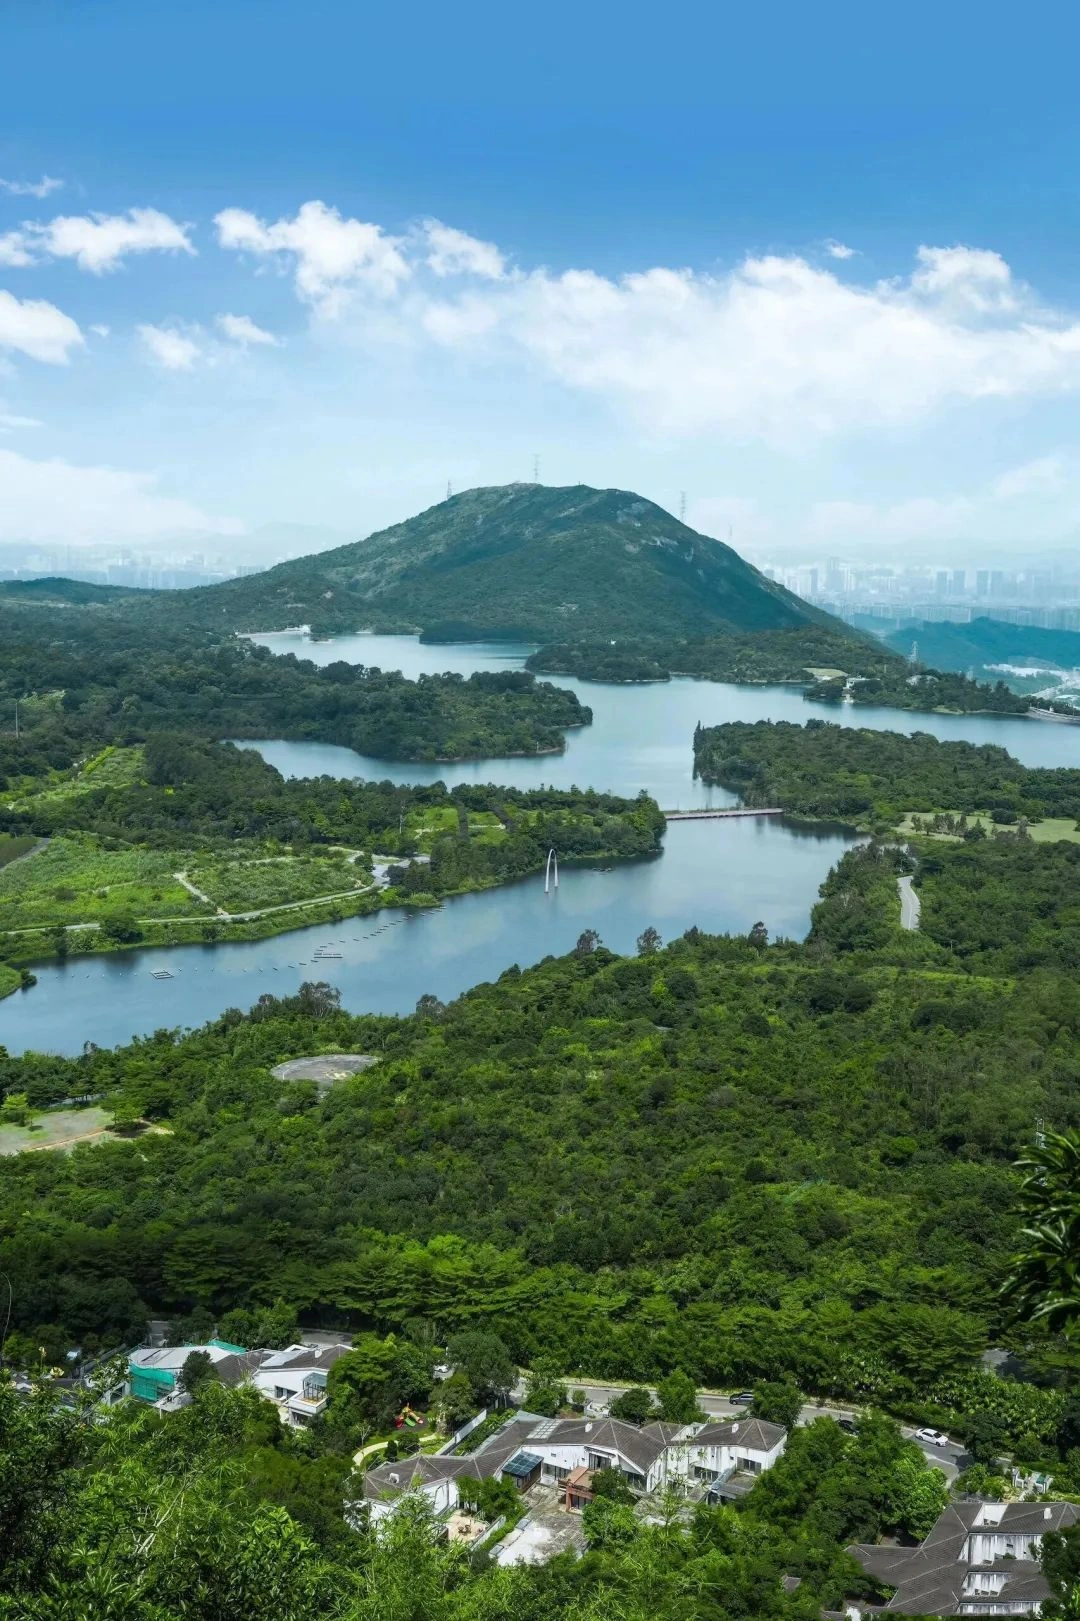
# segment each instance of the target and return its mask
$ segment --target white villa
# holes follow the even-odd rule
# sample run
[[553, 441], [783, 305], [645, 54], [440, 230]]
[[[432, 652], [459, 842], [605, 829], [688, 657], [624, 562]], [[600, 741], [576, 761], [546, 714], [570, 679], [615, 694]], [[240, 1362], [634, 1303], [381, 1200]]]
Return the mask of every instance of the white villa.
[[301, 1427], [323, 1412], [327, 1402], [327, 1372], [351, 1347], [347, 1344], [316, 1346], [295, 1344], [278, 1351], [246, 1350], [223, 1341], [212, 1341], [207, 1344], [175, 1347], [143, 1348], [129, 1353], [126, 1393], [168, 1411], [187, 1402], [176, 1382], [187, 1358], [195, 1351], [207, 1354], [219, 1381], [230, 1386], [250, 1385], [277, 1406], [282, 1422]]

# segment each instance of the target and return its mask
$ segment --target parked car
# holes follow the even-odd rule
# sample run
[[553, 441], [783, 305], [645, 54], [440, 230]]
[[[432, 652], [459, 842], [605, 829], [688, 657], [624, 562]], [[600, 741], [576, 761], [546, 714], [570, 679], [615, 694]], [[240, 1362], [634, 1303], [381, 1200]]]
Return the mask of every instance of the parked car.
[[928, 1445], [939, 1447], [949, 1445], [949, 1436], [941, 1431], [930, 1428], [921, 1428], [915, 1432], [915, 1439]]
[[739, 1405], [750, 1405], [753, 1401], [753, 1392], [740, 1392], [730, 1396], [729, 1400], [734, 1404]]
[[844, 1415], [836, 1421], [843, 1432], [854, 1435], [857, 1431], [857, 1420], [852, 1417]]

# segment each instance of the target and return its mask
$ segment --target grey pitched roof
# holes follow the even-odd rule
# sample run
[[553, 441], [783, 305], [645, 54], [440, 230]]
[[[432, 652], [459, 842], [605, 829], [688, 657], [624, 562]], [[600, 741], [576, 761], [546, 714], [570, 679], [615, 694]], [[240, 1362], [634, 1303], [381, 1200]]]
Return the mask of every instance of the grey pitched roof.
[[782, 1426], [753, 1418], [705, 1424], [693, 1437], [690, 1444], [696, 1446], [741, 1446], [757, 1451], [770, 1451], [784, 1439], [786, 1432]]
[[213, 1365], [213, 1370], [219, 1380], [228, 1387], [235, 1388], [247, 1381], [261, 1364], [261, 1354], [257, 1352], [228, 1353]]
[[351, 1349], [347, 1344], [330, 1346], [308, 1346], [288, 1347], [278, 1352], [259, 1352], [260, 1364], [268, 1370], [308, 1368], [315, 1370], [327, 1370]]
[[636, 1472], [646, 1474], [664, 1450], [667, 1442], [660, 1432], [668, 1428], [657, 1423], [642, 1429], [619, 1419], [604, 1418], [595, 1420], [571, 1419], [557, 1422], [541, 1436], [534, 1434], [533, 1439], [554, 1444], [586, 1445], [601, 1451], [616, 1451], [633, 1465]]
[[[976, 1500], [949, 1504], [922, 1543], [915, 1548], [886, 1545], [856, 1545], [848, 1549], [870, 1576], [897, 1590], [883, 1609], [913, 1615], [956, 1615], [962, 1602], [966, 1611], [982, 1603], [989, 1614], [991, 1608], [1021, 1603], [1035, 1609], [1050, 1593], [1038, 1563], [1032, 1559], [1011, 1559], [976, 1566], [964, 1555], [968, 1538], [976, 1529], [1037, 1536], [1075, 1524], [1080, 1518], [1080, 1508], [1070, 1503], [1044, 1504], [1012, 1503], [1004, 1506], [1000, 1520], [994, 1525], [977, 1526], [984, 1504]], [[1005, 1578], [999, 1594], [964, 1593], [965, 1581], [972, 1570], [995, 1573]]]

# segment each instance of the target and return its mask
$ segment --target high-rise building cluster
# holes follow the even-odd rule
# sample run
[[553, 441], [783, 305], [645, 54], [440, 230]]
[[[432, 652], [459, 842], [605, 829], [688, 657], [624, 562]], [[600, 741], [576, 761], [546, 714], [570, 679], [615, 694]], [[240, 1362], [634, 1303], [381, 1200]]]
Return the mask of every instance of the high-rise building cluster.
[[980, 616], [1051, 628], [1080, 629], [1080, 563], [1023, 569], [872, 565], [853, 564], [836, 556], [825, 560], [796, 567], [765, 565], [762, 572], [802, 597], [843, 617], [862, 616], [899, 620], [951, 620], [962, 623]]

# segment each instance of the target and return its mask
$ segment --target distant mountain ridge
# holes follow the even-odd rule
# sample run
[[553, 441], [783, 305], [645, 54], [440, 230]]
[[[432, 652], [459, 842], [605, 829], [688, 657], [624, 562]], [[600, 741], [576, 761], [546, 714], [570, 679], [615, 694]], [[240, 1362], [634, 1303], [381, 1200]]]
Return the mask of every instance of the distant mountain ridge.
[[427, 632], [430, 639], [466, 639], [481, 635], [514, 635], [537, 640], [705, 634], [723, 629], [772, 630], [820, 624], [840, 629], [839, 622], [767, 579], [725, 544], [697, 533], [658, 506], [628, 491], [513, 485], [469, 490], [369, 538], [283, 563], [260, 573], [201, 588], [132, 594], [101, 609], [125, 615], [166, 612], [170, 618], [221, 630], [270, 631], [308, 623], [316, 634], [368, 629]]
[[894, 631], [884, 638], [886, 645], [901, 654], [909, 654], [913, 641], [917, 641], [920, 660], [942, 670], [963, 670], [970, 666], [983, 667], [1001, 664], [1039, 664], [1056, 666], [1066, 670], [1080, 667], [1080, 632], [1020, 625], [986, 616], [963, 623], [945, 621], [923, 622]]

